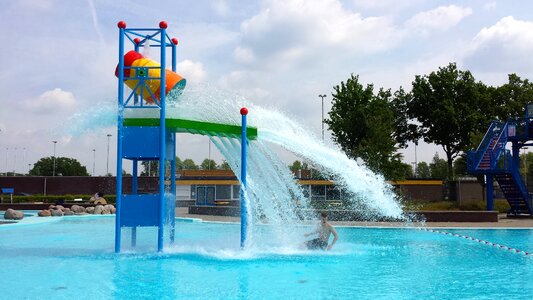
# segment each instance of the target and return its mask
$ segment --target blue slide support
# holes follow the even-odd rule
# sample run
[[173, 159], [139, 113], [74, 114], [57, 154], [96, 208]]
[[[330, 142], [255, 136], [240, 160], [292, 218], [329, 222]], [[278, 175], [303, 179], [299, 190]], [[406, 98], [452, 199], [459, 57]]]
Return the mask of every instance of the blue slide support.
[[244, 107], [241, 111], [242, 121], [241, 144], [241, 187], [240, 191], [241, 213], [241, 238], [240, 245], [243, 250], [245, 246], [247, 234], [247, 228], [248, 222], [247, 218], [246, 195], [246, 162], [247, 144], [246, 125], [247, 127], [246, 121], [247, 121], [246, 117], [247, 111]]

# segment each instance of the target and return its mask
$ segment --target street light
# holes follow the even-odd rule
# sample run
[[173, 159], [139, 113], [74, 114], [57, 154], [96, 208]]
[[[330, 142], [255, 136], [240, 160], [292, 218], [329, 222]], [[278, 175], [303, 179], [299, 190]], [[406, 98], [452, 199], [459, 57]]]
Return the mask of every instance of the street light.
[[324, 142], [324, 98], [327, 96], [324, 94], [322, 95], [318, 95], [318, 97], [320, 97], [322, 101], [322, 112], [321, 116], [322, 116], [321, 120], [322, 134], [322, 142]]
[[93, 166], [92, 175], [94, 178], [95, 172], [95, 151], [97, 150], [93, 149], [92, 148], [93, 154]]
[[109, 149], [110, 137], [112, 136], [111, 134], [107, 134], [107, 155], [106, 172], [106, 177], [109, 173]]
[[55, 176], [56, 164], [56, 147], [57, 141], [52, 141], [54, 145], [53, 160], [53, 176]]
[[30, 163], [28, 163], [28, 175], [30, 175], [31, 167], [32, 164]]
[[411, 162], [411, 163], [413, 166], [413, 175], [416, 179], [417, 176], [416, 171], [416, 162]]

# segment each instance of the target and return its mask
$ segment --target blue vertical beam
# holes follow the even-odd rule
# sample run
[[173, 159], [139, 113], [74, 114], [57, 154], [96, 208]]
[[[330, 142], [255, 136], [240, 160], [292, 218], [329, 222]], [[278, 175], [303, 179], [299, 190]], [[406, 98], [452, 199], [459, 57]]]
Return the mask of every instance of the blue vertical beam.
[[118, 109], [117, 132], [117, 165], [116, 188], [116, 211], [115, 234], [115, 252], [119, 254], [121, 246], [121, 211], [122, 189], [122, 142], [123, 120], [124, 82], [124, 35], [126, 26], [125, 22], [122, 21], [117, 24], [119, 28], [119, 61], [118, 84]]
[[247, 137], [246, 133], [247, 121], [246, 116], [249, 111], [245, 108], [241, 108], [240, 112], [241, 114], [242, 127], [241, 136], [241, 187], [240, 191], [241, 213], [241, 238], [240, 245], [243, 250], [246, 244], [247, 230], [248, 221], [247, 218], [247, 208], [245, 199], [246, 187], [246, 176], [247, 178], [246, 169], [246, 164], [247, 142]]
[[[139, 103], [139, 97], [135, 92], [134, 94], [134, 105], [138, 105]], [[139, 52], [139, 44], [135, 42], [134, 43], [134, 50], [137, 52]]]
[[163, 251], [164, 236], [165, 202], [165, 182], [164, 178], [165, 174], [165, 166], [166, 118], [166, 112], [165, 108], [166, 104], [166, 74], [165, 70], [166, 62], [166, 45], [167, 41], [166, 34], [167, 23], [162, 21], [160, 24], [160, 33], [161, 41], [160, 50], [161, 62], [160, 95], [160, 146], [159, 169], [159, 214], [158, 247], [159, 252]]
[[[173, 155], [172, 153], [171, 168], [171, 189], [172, 199], [171, 210], [172, 210], [170, 214], [171, 218], [170, 223], [171, 221], [170, 236], [170, 242], [174, 244], [175, 236], [175, 215], [176, 193], [176, 142], [177, 144], [176, 137], [176, 133], [172, 132], [172, 139], [173, 143], [172, 148]], [[172, 54], [172, 71], [176, 73], [176, 44], [173, 39], [171, 44]]]
[[487, 211], [492, 211], [494, 207], [494, 202], [493, 183], [493, 175], [491, 174], [486, 174], [486, 191], [487, 207]]

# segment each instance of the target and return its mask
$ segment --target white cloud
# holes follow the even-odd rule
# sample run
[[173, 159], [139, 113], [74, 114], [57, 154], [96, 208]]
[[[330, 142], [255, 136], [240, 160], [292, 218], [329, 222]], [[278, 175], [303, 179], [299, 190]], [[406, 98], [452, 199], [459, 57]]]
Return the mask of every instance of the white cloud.
[[509, 73], [516, 72], [527, 72], [532, 75], [533, 62], [530, 58], [533, 51], [533, 22], [516, 20], [511, 16], [503, 18], [492, 26], [483, 28], [479, 32], [473, 39], [469, 50], [466, 55], [465, 62], [470, 66], [483, 71], [497, 71]]
[[472, 8], [466, 8], [453, 5], [448, 6], [441, 6], [431, 10], [418, 13], [407, 21], [405, 25], [409, 30], [413, 30], [422, 34], [426, 34], [434, 30], [446, 30], [458, 24], [464, 18], [472, 14]]
[[192, 84], [196, 84], [202, 82], [206, 76], [202, 63], [198, 62], [194, 62], [190, 60], [185, 60], [180, 62], [176, 65], [179, 74], [186, 78], [187, 82]]
[[227, 16], [230, 10], [226, 1], [224, 0], [216, 0], [212, 2], [211, 6], [217, 15], [224, 17]]
[[25, 107], [32, 111], [48, 112], [56, 110], [60, 111], [73, 108], [76, 104], [76, 100], [74, 96], [71, 92], [64, 91], [60, 88], [55, 88], [55, 89], [47, 91], [41, 94], [37, 99], [33, 100], [28, 100]]
[[234, 55], [237, 61], [237, 62], [244, 63], [250, 63], [254, 61], [255, 59], [253, 52], [248, 48], [244, 48], [239, 46], [234, 49]]
[[497, 4], [496, 1], [492, 1], [492, 2], [485, 3], [483, 6], [483, 9], [488, 11], [492, 11], [496, 9]]
[[297, 0], [286, 1], [276, 0], [266, 1], [265, 7], [256, 15], [248, 19], [241, 24], [242, 43], [234, 52], [240, 54], [246, 48], [246, 57], [255, 57], [256, 61], [262, 62], [264, 66], [283, 66], [288, 67], [292, 64], [297, 64], [299, 60], [307, 60], [312, 63], [311, 57], [319, 55], [334, 55], [342, 51], [348, 51], [352, 54], [359, 53], [373, 53], [393, 48], [401, 38], [401, 35], [392, 24], [392, 20], [386, 17], [373, 17], [363, 18], [360, 14], [349, 11], [343, 7], [340, 1], [336, 0], [313, 1]]

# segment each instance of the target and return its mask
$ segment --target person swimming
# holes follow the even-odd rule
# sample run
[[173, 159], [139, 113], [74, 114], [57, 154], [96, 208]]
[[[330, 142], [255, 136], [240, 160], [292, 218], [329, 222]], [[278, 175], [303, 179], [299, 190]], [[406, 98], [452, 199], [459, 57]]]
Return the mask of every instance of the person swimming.
[[[304, 234], [305, 237], [312, 236], [310, 235], [318, 234], [317, 238], [310, 240], [305, 243], [306, 247], [311, 250], [315, 250], [319, 249], [324, 250], [331, 250], [334, 245], [338, 239], [338, 235], [335, 229], [331, 224], [327, 222], [327, 213], [323, 211], [320, 215], [321, 221], [318, 227], [315, 231], [308, 233]], [[333, 234], [334, 238], [331, 244], [328, 246], [329, 239], [331, 234]]]

